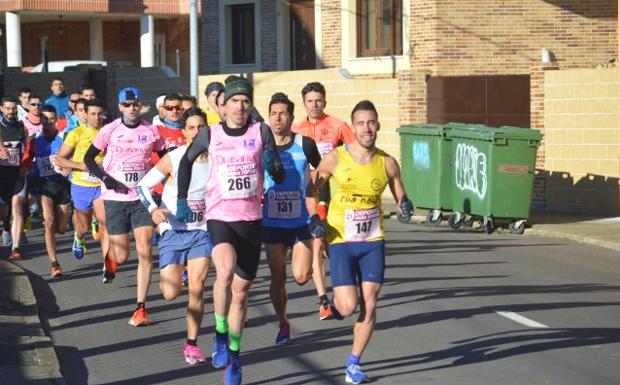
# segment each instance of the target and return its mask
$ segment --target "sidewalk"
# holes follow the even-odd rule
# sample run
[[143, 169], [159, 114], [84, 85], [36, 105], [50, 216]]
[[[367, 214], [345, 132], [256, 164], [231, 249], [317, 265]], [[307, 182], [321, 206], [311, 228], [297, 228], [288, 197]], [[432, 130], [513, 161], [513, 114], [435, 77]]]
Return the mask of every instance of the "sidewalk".
[[45, 333], [40, 321], [36, 300], [29, 280], [25, 272], [19, 267], [5, 260], [0, 260], [0, 384], [65, 384], [60, 372], [58, 360], [50, 338]]
[[[523, 236], [536, 236], [548, 238], [566, 239], [581, 243], [589, 244], [618, 251], [620, 251], [620, 217], [612, 218], [599, 218], [581, 215], [543, 212], [532, 212]], [[393, 217], [398, 211], [397, 206], [392, 202], [383, 204], [384, 212], [387, 216]], [[412, 219], [413, 223], [425, 223], [426, 210], [416, 210], [415, 215]], [[442, 226], [446, 226], [447, 215], [445, 215]]]

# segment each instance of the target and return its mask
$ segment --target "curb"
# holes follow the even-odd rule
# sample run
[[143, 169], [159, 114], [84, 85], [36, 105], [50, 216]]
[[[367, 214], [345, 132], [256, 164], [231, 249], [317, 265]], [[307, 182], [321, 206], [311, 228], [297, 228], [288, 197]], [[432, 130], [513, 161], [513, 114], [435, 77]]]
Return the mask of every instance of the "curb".
[[618, 243], [606, 241], [594, 238], [586, 237], [569, 233], [559, 231], [555, 230], [547, 230], [531, 228], [528, 228], [523, 235], [526, 236], [534, 236], [557, 239], [562, 239], [571, 240], [580, 243], [587, 244], [609, 249], [616, 251], [620, 251], [620, 244]]
[[25, 271], [17, 265], [0, 259], [0, 282], [3, 292], [0, 297], [0, 357], [4, 363], [0, 366], [0, 377], [3, 383], [26, 384], [31, 383], [65, 385], [65, 382], [60, 372], [59, 362], [51, 338], [45, 334], [40, 318], [36, 299], [29, 279]]
[[[528, 237], [540, 237], [554, 239], [562, 239], [569, 240], [584, 244], [592, 245], [616, 251], [620, 251], [620, 243], [607, 241], [595, 238], [554, 230], [539, 229], [530, 227], [531, 228], [526, 228], [524, 234], [521, 236]], [[410, 224], [424, 224], [426, 219], [424, 216], [414, 216], [411, 220]], [[396, 216], [397, 212], [390, 212], [383, 215], [385, 219], [397, 220]]]

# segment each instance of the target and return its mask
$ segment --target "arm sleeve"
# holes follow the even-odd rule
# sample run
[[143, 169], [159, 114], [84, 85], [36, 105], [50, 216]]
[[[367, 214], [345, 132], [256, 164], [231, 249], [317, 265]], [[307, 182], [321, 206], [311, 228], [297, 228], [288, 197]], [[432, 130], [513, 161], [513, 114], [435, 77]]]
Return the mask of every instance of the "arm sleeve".
[[95, 159], [97, 155], [102, 151], [96, 147], [94, 143], [90, 145], [84, 157], [84, 163], [87, 167], [91, 173], [101, 180], [103, 180], [105, 176], [103, 169], [96, 163]]
[[191, 178], [192, 165], [196, 158], [202, 154], [208, 151], [210, 140], [210, 129], [207, 127], [202, 129], [194, 139], [181, 159], [178, 170], [178, 199], [187, 199], [187, 194]]
[[263, 164], [266, 170], [274, 181], [278, 184], [282, 183], [286, 175], [277, 150], [273, 134], [269, 126], [263, 123], [261, 126], [261, 135], [263, 143]]
[[312, 139], [308, 137], [304, 136], [302, 139], [302, 147], [305, 155], [308, 160], [309, 164], [315, 169], [317, 168], [320, 162], [321, 158], [320, 154], [316, 145], [316, 142]]
[[156, 167], [153, 167], [141, 180], [138, 184], [137, 188], [137, 192], [140, 200], [146, 209], [150, 212], [154, 209], [158, 207], [155, 201], [154, 201], [150, 190], [156, 186], [164, 181], [166, 176]]

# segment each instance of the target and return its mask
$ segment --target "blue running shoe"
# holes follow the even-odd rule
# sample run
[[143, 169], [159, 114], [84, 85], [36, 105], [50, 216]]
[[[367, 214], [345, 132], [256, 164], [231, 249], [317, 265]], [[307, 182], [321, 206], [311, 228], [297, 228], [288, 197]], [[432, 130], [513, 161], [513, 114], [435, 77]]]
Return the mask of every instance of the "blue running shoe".
[[352, 363], [348, 364], [345, 370], [346, 380], [347, 383], [360, 384], [360, 383], [369, 382], [369, 377], [361, 371], [360, 366]]
[[212, 366], [216, 368], [223, 368], [227, 366], [229, 360], [228, 343], [228, 338], [227, 334], [220, 334], [216, 333], [215, 339], [215, 344], [214, 349], [212, 355]]
[[285, 324], [280, 325], [279, 331], [276, 337], [275, 342], [275, 343], [280, 345], [287, 344], [290, 342], [290, 331], [289, 324], [287, 323]]
[[242, 371], [240, 362], [238, 354], [231, 354], [229, 362], [224, 373], [224, 385], [240, 385], [242, 380]]
[[74, 235], [74, 241], [72, 247], [72, 251], [73, 255], [76, 259], [81, 260], [84, 256], [86, 252], [86, 246], [84, 241], [77, 238], [77, 235]]

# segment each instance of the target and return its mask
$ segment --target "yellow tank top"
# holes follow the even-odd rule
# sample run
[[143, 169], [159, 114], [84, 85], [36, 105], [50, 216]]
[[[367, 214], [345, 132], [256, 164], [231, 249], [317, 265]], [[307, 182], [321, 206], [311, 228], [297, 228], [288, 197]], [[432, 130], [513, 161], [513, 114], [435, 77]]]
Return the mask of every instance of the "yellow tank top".
[[[69, 133], [64, 140], [64, 144], [74, 149], [72, 160], [76, 162], [83, 162], [86, 153], [99, 131], [98, 129], [89, 128], [83, 125], [80, 125]], [[71, 176], [71, 182], [78, 185], [88, 187], [96, 187], [100, 185], [100, 180], [87, 171], [73, 170]], [[101, 164], [103, 160], [103, 153], [99, 153], [95, 159], [97, 163]]]
[[363, 165], [355, 162], [348, 151], [348, 145], [337, 147], [338, 157], [338, 164], [334, 173], [329, 180], [331, 197], [327, 218], [328, 228], [328, 240], [329, 244], [348, 242], [359, 242], [380, 240], [384, 238], [384, 226], [381, 205], [381, 195], [388, 183], [388, 178], [385, 166], [385, 159], [386, 153], [378, 149], [371, 163]]

